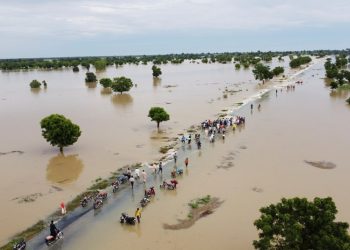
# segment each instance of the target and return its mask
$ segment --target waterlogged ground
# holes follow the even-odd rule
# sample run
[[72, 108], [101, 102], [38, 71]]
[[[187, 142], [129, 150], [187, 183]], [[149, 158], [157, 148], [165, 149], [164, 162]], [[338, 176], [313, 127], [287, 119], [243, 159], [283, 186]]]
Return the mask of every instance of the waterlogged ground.
[[[67, 202], [91, 184], [94, 179], [107, 176], [110, 172], [130, 163], [150, 161], [158, 159], [160, 146], [169, 144], [168, 140], [192, 125], [207, 118], [213, 118], [224, 108], [229, 108], [260, 91], [263, 87], [257, 86], [250, 69], [236, 71], [233, 64], [200, 64], [187, 62], [180, 65], [162, 65], [163, 74], [160, 80], [154, 80], [151, 75], [151, 65], [126, 65], [120, 68], [110, 67], [105, 71], [97, 73], [98, 78], [122, 76], [130, 77], [138, 85], [128, 93], [121, 95], [111, 95], [97, 84], [84, 84], [85, 69], [75, 74], [71, 70], [0, 72], [0, 195], [2, 199], [0, 218], [0, 245], [6, 242], [8, 237], [42, 219], [57, 209], [61, 201]], [[53, 113], [61, 113], [80, 125], [83, 135], [74, 146], [66, 148], [64, 155], [60, 155], [57, 149], [52, 147], [42, 138], [39, 123], [42, 118]], [[161, 124], [161, 134], [156, 130], [156, 126], [146, 117], [150, 106], [162, 106], [171, 114], [171, 121]], [[48, 89], [30, 90], [29, 82], [34, 79], [47, 81]], [[288, 65], [288, 59], [281, 63], [273, 62], [271, 66]], [[226, 87], [230, 91], [224, 99], [223, 92]], [[286, 75], [295, 73], [288, 71]]]
[[[155, 198], [143, 211], [141, 224], [134, 226], [122, 226], [119, 222], [120, 212], [127, 212], [133, 214], [142, 195], [143, 184], [136, 184], [134, 192], [130, 189], [109, 198], [109, 202], [98, 213], [90, 212], [65, 229], [65, 238], [56, 249], [102, 249], [112, 249], [121, 246], [128, 249], [253, 249], [252, 241], [257, 238], [257, 232], [252, 222], [259, 217], [259, 208], [277, 202], [283, 197], [291, 198], [296, 196], [311, 198], [332, 196], [339, 210], [337, 220], [350, 222], [350, 204], [347, 191], [350, 187], [348, 180], [350, 172], [348, 161], [348, 130], [350, 107], [346, 106], [343, 99], [329, 94], [329, 89], [324, 87], [322, 65], [322, 61], [298, 77], [304, 81], [304, 85], [297, 85], [295, 91], [279, 90], [276, 96], [275, 90], [256, 102], [252, 113], [248, 105], [237, 112], [247, 117], [245, 126], [234, 132], [230, 132], [225, 141], [217, 140], [213, 145], [205, 142], [201, 151], [187, 145], [180, 147], [178, 166], [183, 167], [183, 156], [189, 156], [189, 166], [180, 179], [177, 191], [161, 191], [157, 188]], [[208, 194], [224, 201], [213, 213], [199, 220], [191, 228], [180, 230], [167, 230], [163, 228], [164, 223], [175, 224], [181, 219], [186, 219], [189, 211], [188, 202]], [[163, 178], [169, 178], [169, 172], [162, 176], [150, 176], [150, 180], [157, 187]], [[171, 169], [173, 162], [166, 166], [165, 172]], [[256, 108], [258, 103], [262, 104], [259, 112]]]

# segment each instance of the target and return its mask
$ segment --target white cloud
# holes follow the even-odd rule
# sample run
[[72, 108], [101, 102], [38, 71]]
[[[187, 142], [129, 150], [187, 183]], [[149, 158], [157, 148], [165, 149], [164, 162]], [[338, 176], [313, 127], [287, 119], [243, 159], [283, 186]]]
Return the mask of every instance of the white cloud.
[[315, 26], [327, 26], [339, 23], [344, 24], [350, 24], [350, 2], [346, 0], [254, 0], [130, 0], [126, 1], [118, 0], [58, 0], [54, 1], [36, 0], [14, 0], [0, 2], [0, 31], [1, 37], [12, 36], [24, 37], [29, 36], [40, 36], [57, 37], [70, 39], [79, 36], [96, 36], [104, 34], [115, 34], [119, 35], [134, 33], [173, 31], [214, 30], [220, 29], [232, 31], [239, 30], [284, 29], [292, 27]]

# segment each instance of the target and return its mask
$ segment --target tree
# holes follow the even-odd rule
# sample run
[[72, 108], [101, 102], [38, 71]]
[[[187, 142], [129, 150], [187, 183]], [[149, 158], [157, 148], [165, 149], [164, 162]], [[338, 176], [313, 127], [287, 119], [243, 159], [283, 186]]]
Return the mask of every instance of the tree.
[[157, 123], [157, 128], [159, 128], [159, 126], [160, 122], [167, 121], [171, 118], [170, 117], [168, 113], [161, 107], [152, 107], [149, 111], [148, 117], [152, 118], [151, 119], [151, 121], [156, 121]]
[[73, 72], [79, 72], [79, 67], [78, 66], [74, 66], [73, 68]]
[[291, 68], [295, 68], [299, 67], [304, 64], [306, 64], [312, 61], [311, 57], [307, 56], [300, 56], [296, 58], [295, 58], [290, 61], [290, 66]]
[[284, 68], [279, 66], [277, 67], [275, 67], [272, 71], [273, 75], [276, 76], [280, 75], [280, 74], [284, 73]]
[[132, 80], [128, 78], [121, 76], [123, 77], [118, 77], [113, 79], [111, 86], [112, 90], [115, 92], [120, 92], [121, 94], [130, 90], [133, 85]]
[[350, 96], [346, 101], [350, 106]]
[[99, 81], [101, 85], [105, 88], [111, 87], [112, 83], [112, 80], [109, 78], [101, 78], [103, 79], [99, 79], [101, 80]]
[[235, 69], [238, 70], [240, 69], [241, 65], [238, 63], [235, 64]]
[[87, 72], [86, 75], [85, 81], [88, 82], [96, 82], [97, 80], [96, 75], [92, 72]]
[[160, 68], [155, 65], [153, 65], [152, 68], [153, 74], [152, 72], [153, 77], [159, 77], [162, 73]]
[[101, 59], [96, 61], [92, 64], [95, 66], [96, 70], [103, 70], [105, 69], [107, 65], [107, 61], [105, 59]]
[[41, 84], [38, 80], [33, 80], [30, 82], [30, 86], [32, 89], [36, 88], [40, 88]]
[[40, 123], [42, 131], [42, 136], [53, 146], [58, 146], [61, 152], [63, 152], [63, 147], [65, 147], [73, 144], [77, 141], [81, 134], [80, 127], [72, 122], [68, 119], [62, 115], [57, 114], [53, 114], [42, 119]]
[[259, 63], [255, 65], [255, 69], [252, 71], [254, 75], [256, 80], [258, 80], [258, 79], [264, 82], [264, 81], [268, 79], [272, 79], [273, 78], [273, 74], [270, 70], [270, 67], [268, 66], [266, 66], [260, 63]]
[[337, 213], [337, 209], [331, 197], [326, 198], [315, 198], [311, 203], [305, 198], [282, 199], [281, 202], [260, 209], [261, 217], [253, 223], [259, 231], [259, 240], [255, 240], [253, 244], [256, 249], [266, 250], [273, 249], [295, 249], [306, 250], [310, 249], [321, 250], [325, 249], [340, 250], [350, 249], [350, 237], [347, 231], [349, 226], [348, 223], [334, 221]]

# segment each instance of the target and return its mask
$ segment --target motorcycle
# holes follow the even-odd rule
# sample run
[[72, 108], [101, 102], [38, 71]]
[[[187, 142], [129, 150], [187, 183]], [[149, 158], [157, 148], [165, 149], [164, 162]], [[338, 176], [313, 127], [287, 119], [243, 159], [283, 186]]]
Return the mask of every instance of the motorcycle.
[[178, 183], [175, 179], [171, 180], [169, 184], [167, 181], [163, 181], [163, 182], [160, 186], [160, 188], [169, 189], [167, 190], [172, 190], [176, 189], [176, 187]]
[[82, 207], [86, 207], [88, 205], [89, 201], [93, 200], [92, 199], [92, 197], [90, 194], [89, 196], [85, 196], [80, 202], [80, 203]]
[[15, 244], [13, 247], [13, 250], [24, 250], [26, 247], [26, 241], [25, 243], [24, 239], [21, 239], [16, 243]]
[[182, 175], [183, 173], [183, 169], [175, 169], [177, 170], [173, 170], [171, 173], [172, 178], [176, 178], [177, 175]]
[[112, 186], [112, 190], [114, 194], [117, 190], [118, 190], [120, 185], [119, 182], [120, 181], [116, 181], [111, 184]]
[[151, 200], [146, 197], [144, 197], [140, 202], [141, 207], [145, 207], [150, 201]]
[[97, 209], [101, 208], [103, 204], [103, 200], [101, 199], [96, 199], [93, 204], [93, 208], [96, 209]]
[[50, 235], [45, 238], [45, 242], [47, 245], [48, 246], [49, 246], [55, 243], [59, 240], [63, 238], [63, 233], [62, 231], [58, 231], [56, 237], [55, 237], [51, 235]]
[[120, 218], [120, 223], [124, 224], [125, 223], [131, 225], [135, 225], [136, 223], [136, 219], [135, 217], [131, 217], [126, 214], [127, 213], [122, 213], [121, 217]]
[[145, 191], [145, 197], [149, 198], [150, 197], [153, 195], [155, 195], [155, 191], [153, 186], [151, 187], [147, 190], [146, 188]]
[[104, 200], [107, 198], [107, 192], [100, 192], [96, 195], [95, 200], [99, 199]]

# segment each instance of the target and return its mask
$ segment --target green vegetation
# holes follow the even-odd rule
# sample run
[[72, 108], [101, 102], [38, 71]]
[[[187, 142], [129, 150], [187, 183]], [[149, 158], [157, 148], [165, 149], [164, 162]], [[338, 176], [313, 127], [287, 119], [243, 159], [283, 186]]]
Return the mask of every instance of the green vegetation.
[[79, 67], [78, 66], [74, 66], [72, 70], [74, 71], [72, 72], [79, 72]]
[[304, 198], [299, 198], [287, 199], [283, 198], [279, 203], [270, 205], [260, 209], [261, 217], [253, 223], [259, 231], [259, 240], [255, 240], [253, 244], [256, 249], [266, 250], [273, 249], [328, 249], [337, 250], [350, 249], [350, 237], [347, 231], [349, 224], [342, 222], [335, 222], [337, 210], [332, 198], [316, 198], [311, 202]]
[[350, 96], [346, 101], [350, 106]]
[[58, 146], [61, 152], [63, 152], [63, 147], [65, 147], [73, 144], [77, 141], [81, 134], [79, 126], [73, 123], [62, 115], [57, 114], [53, 114], [42, 119], [40, 123], [42, 131], [42, 136], [53, 146]]
[[286, 55], [292, 58], [296, 56], [301, 56], [305, 54], [312, 56], [320, 57], [333, 54], [340, 55], [348, 52], [345, 50], [316, 50], [312, 51], [305, 51], [263, 52], [259, 51], [246, 53], [238, 52], [212, 53], [197, 53], [177, 54], [130, 56], [91, 57], [51, 58], [14, 59], [4, 59], [0, 60], [0, 70], [17, 70], [40, 69], [48, 69], [73, 68], [80, 65], [89, 71], [91, 64], [95, 66], [97, 70], [102, 70], [107, 66], [111, 65], [120, 66], [126, 64], [133, 64], [137, 65], [141, 63], [146, 64], [149, 62], [157, 65], [171, 63], [178, 64], [186, 60], [194, 61], [195, 60], [202, 61], [202, 63], [232, 63], [232, 59], [247, 68], [251, 65], [254, 65], [261, 61], [270, 62], [273, 57], [279, 57], [279, 60]]
[[112, 80], [109, 78], [102, 78], [104, 79], [100, 79], [99, 83], [105, 88], [111, 87], [112, 85]]
[[[337, 55], [335, 59], [335, 63], [332, 63], [332, 59], [331, 58], [327, 58], [326, 63], [325, 61], [324, 67], [326, 71], [326, 77], [332, 80], [330, 84], [329, 85], [332, 90], [350, 90], [350, 71], [345, 69], [349, 61], [347, 58], [346, 54], [339, 54], [341, 55]], [[345, 101], [349, 102], [348, 101], [349, 99]]]
[[284, 73], [284, 68], [279, 66], [277, 67], [275, 67], [272, 71], [273, 75], [276, 76], [280, 75], [280, 74]]
[[38, 80], [32, 80], [29, 85], [31, 85], [29, 86], [33, 89], [40, 88], [41, 84]]
[[312, 61], [311, 57], [309, 56], [298, 56], [297, 58], [293, 58], [290, 62], [289, 64], [291, 68], [297, 68]]
[[94, 62], [93, 63], [93, 64], [97, 71], [105, 70], [107, 65], [107, 61], [105, 59], [102, 59], [98, 60]]
[[153, 77], [157, 77], [156, 78], [160, 76], [162, 73], [160, 68], [155, 65], [153, 65], [152, 68], [152, 73]]
[[202, 205], [208, 204], [211, 200], [211, 196], [210, 195], [206, 195], [206, 196], [193, 200], [188, 204], [192, 209], [195, 209], [201, 206]]
[[118, 77], [113, 79], [111, 86], [111, 87], [114, 92], [118, 92], [122, 94], [124, 92], [126, 92], [130, 90], [133, 86], [132, 80], [128, 78], [121, 76], [123, 77]]
[[268, 79], [272, 79], [273, 78], [273, 74], [270, 70], [270, 67], [268, 66], [266, 66], [260, 63], [259, 63], [255, 65], [255, 67], [252, 72], [253, 72], [254, 75], [256, 80], [260, 80], [264, 82], [264, 81]]
[[41, 220], [37, 222], [37, 223], [18, 234], [13, 237], [13, 240], [12, 240], [8, 243], [0, 248], [2, 250], [11, 250], [13, 249], [13, 245], [21, 239], [23, 239], [27, 241], [31, 239], [37, 234], [43, 230], [45, 229], [45, 225], [44, 221]]
[[85, 81], [88, 82], [96, 82], [97, 80], [96, 75], [92, 72], [87, 72], [86, 75]]
[[152, 118], [151, 119], [151, 121], [156, 121], [157, 123], [157, 128], [159, 128], [159, 126], [160, 122], [167, 121], [171, 118], [170, 117], [168, 113], [161, 107], [152, 107], [149, 111], [148, 117]]
[[238, 63], [235, 64], [235, 69], [238, 70], [241, 68], [241, 65]]

